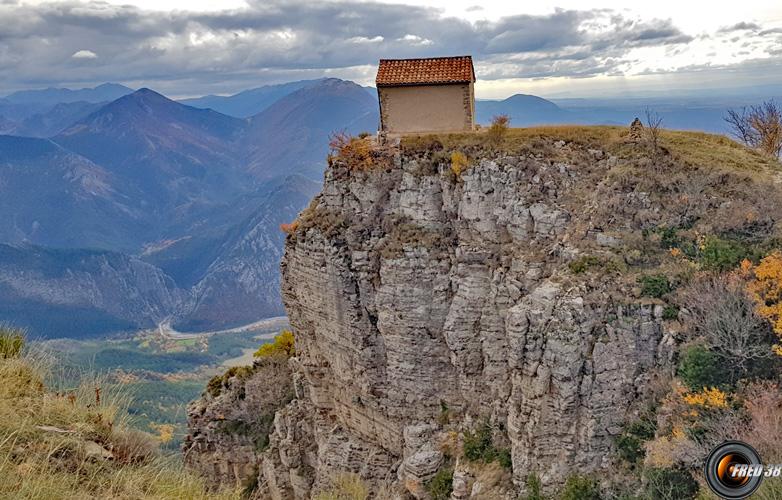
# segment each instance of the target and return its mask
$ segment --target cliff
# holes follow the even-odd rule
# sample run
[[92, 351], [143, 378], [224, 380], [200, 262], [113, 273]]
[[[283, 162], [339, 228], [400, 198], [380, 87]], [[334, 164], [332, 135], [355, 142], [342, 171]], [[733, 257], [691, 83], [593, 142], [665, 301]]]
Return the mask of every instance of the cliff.
[[296, 356], [289, 361], [296, 397], [276, 411], [268, 445], [256, 460], [259, 496], [277, 499], [308, 498], [346, 471], [359, 475], [373, 491], [389, 487], [400, 494], [429, 499], [439, 471], [452, 472], [452, 498], [517, 498], [532, 474], [551, 492], [572, 475], [601, 471], [618, 462], [615, 443], [628, 422], [633, 422], [657, 398], [661, 381], [672, 375], [677, 346], [682, 340], [675, 310], [653, 286], [664, 278], [666, 287], [686, 275], [688, 267], [665, 242], [667, 227], [698, 235], [717, 235], [765, 241], [775, 235], [780, 213], [777, 165], [721, 137], [665, 131], [661, 150], [630, 140], [625, 129], [602, 127], [513, 129], [497, 144], [482, 134], [408, 138], [398, 147], [372, 153], [371, 161], [355, 163], [355, 155], [332, 156], [322, 189], [287, 239], [282, 266], [283, 298], [296, 338]]

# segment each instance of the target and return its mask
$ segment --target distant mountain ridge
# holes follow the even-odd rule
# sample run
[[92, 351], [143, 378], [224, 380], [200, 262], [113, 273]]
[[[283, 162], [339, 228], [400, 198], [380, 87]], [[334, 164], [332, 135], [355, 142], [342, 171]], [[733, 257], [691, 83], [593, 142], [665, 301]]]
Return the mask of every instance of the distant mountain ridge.
[[33, 90], [27, 90], [15, 92], [2, 98], [7, 102], [14, 104], [23, 104], [54, 105], [62, 103], [83, 102], [98, 103], [112, 101], [133, 92], [134, 90], [123, 85], [111, 83], [105, 83], [92, 88], [85, 88], [74, 90], [66, 88], [52, 88]]
[[55, 136], [76, 122], [102, 107], [105, 103], [94, 103], [82, 101], [58, 103], [49, 109], [29, 116], [20, 121], [13, 126], [6, 133], [15, 135], [46, 138]]
[[323, 161], [327, 154], [329, 137], [333, 132], [343, 130], [349, 133], [357, 134], [364, 131], [374, 133], [377, 129], [379, 121], [378, 103], [364, 88], [352, 82], [335, 79], [322, 79], [316, 86], [302, 88], [282, 98], [262, 112], [250, 118], [245, 145], [246, 160], [249, 171], [262, 178], [269, 177], [268, 165], [285, 165], [290, 173], [299, 173], [313, 179], [322, 180]]
[[185, 99], [178, 101], [184, 104], [198, 108], [211, 109], [227, 115], [239, 118], [248, 118], [261, 112], [273, 104], [278, 100], [300, 89], [313, 86], [323, 79], [316, 80], [305, 80], [275, 85], [269, 85], [247, 90], [228, 96], [209, 95], [201, 97]]
[[[192, 205], [195, 209], [229, 201], [245, 181], [239, 173], [238, 159], [233, 144], [240, 136], [244, 128], [243, 121], [209, 110], [203, 110], [181, 105], [149, 89], [140, 89], [101, 108], [53, 138], [56, 143], [109, 169], [113, 174], [138, 190], [142, 197], [136, 200], [139, 206], [146, 205], [160, 214], [159, 222], [163, 224], [177, 206]], [[176, 217], [175, 221], [181, 222], [187, 219]]]
[[133, 92], [133, 89], [117, 84], [106, 83], [95, 87], [75, 90], [64, 88], [55, 88], [19, 91], [0, 99], [0, 133], [39, 137], [51, 137], [98, 107]]
[[[376, 127], [377, 104], [366, 90], [350, 82], [321, 80], [284, 96], [257, 116], [244, 120], [178, 103], [149, 89], [141, 89], [95, 109], [50, 139], [0, 136], [0, 185], [11, 194], [0, 200], [0, 214], [14, 215], [0, 219], [0, 242], [15, 245], [12, 275], [27, 277], [21, 282], [5, 281], [6, 295], [0, 297], [0, 321], [9, 321], [46, 336], [81, 335], [77, 332], [59, 332], [63, 324], [37, 321], [35, 309], [51, 307], [63, 316], [68, 309], [95, 323], [83, 331], [103, 333], [146, 326], [165, 317], [179, 328], [208, 329], [231, 327], [282, 313], [278, 267], [284, 236], [278, 226], [295, 218], [319, 187], [329, 134], [348, 125], [355, 132]], [[109, 311], [88, 301], [47, 303], [46, 298], [64, 295], [64, 286], [87, 286], [90, 275], [108, 289], [117, 288], [135, 296], [172, 297], [165, 308], [146, 308], [116, 299], [118, 309]], [[89, 261], [103, 252], [119, 255], [96, 267], [80, 268], [76, 282], [56, 279], [76, 262], [62, 255], [80, 255]], [[134, 275], [151, 273], [158, 277], [136, 287], [122, 269]], [[35, 297], [20, 297], [25, 283], [35, 283]], [[43, 260], [21, 258], [24, 253], [49, 255]], [[114, 269], [110, 278], [99, 278], [105, 265]]]
[[503, 100], [496, 101], [480, 100], [476, 101], [476, 121], [483, 125], [489, 124], [493, 116], [502, 114], [509, 115], [513, 126], [526, 126], [546, 124], [556, 124], [580, 122], [580, 117], [561, 108], [552, 102], [534, 95], [516, 94]]

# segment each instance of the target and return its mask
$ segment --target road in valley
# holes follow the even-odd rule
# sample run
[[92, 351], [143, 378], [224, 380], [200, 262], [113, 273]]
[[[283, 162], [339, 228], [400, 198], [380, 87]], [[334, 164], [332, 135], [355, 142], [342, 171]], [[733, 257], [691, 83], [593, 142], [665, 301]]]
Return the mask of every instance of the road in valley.
[[158, 325], [158, 331], [164, 337], [175, 340], [196, 339], [205, 336], [230, 333], [242, 333], [259, 330], [275, 330], [268, 333], [258, 335], [256, 338], [261, 339], [270, 339], [278, 335], [280, 330], [288, 326], [288, 321], [285, 315], [280, 317], [268, 318], [249, 324], [229, 329], [200, 332], [180, 332], [172, 328], [169, 320], [164, 321]]

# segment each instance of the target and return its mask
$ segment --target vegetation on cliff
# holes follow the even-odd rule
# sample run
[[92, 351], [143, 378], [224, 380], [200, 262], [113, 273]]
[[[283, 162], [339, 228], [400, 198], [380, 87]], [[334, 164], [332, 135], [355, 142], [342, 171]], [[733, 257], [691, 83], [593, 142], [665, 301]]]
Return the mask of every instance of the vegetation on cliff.
[[[202, 478], [185, 471], [173, 459], [167, 458], [159, 450], [159, 439], [129, 427], [125, 410], [127, 400], [120, 391], [107, 391], [99, 380], [84, 380], [78, 388], [59, 389], [50, 385], [56, 384], [56, 377], [51, 377], [54, 369], [44, 355], [23, 350], [21, 331], [0, 327], [0, 497], [9, 499], [100, 498], [131, 498], [181, 499], [238, 498], [234, 492], [209, 492]], [[55, 379], [48, 387], [44, 381]]]

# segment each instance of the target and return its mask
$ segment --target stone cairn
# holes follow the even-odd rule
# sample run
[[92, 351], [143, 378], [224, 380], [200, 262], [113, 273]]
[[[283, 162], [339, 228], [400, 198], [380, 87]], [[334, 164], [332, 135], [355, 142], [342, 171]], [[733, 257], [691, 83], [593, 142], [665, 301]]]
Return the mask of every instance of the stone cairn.
[[636, 117], [630, 126], [630, 131], [628, 137], [628, 142], [632, 142], [637, 143], [643, 141], [643, 125], [639, 118]]

